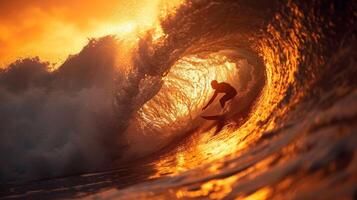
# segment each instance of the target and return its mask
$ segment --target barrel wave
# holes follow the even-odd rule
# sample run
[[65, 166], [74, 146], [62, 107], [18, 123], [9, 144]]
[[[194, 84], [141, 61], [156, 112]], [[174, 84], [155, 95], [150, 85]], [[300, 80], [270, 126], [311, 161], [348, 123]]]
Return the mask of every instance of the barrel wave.
[[[20, 60], [0, 72], [0, 100], [7, 103], [1, 105], [1, 156], [22, 154], [2, 163], [0, 177], [5, 187], [2, 193], [5, 198], [42, 197], [81, 197], [107, 199], [306, 199], [355, 198], [357, 193], [356, 123], [357, 105], [356, 23], [357, 13], [357, 3], [353, 1], [322, 0], [304, 1], [293, 0], [285, 1], [210, 0], [198, 1], [183, 1], [176, 9], [163, 16], [158, 27], [148, 30], [137, 39], [128, 39], [111, 36], [92, 40], [78, 55], [73, 55], [59, 68], [51, 72], [45, 69], [48, 64], [35, 59]], [[238, 94], [223, 111], [217, 101], [206, 111], [201, 110], [213, 94], [210, 84], [211, 80], [228, 82], [237, 89]], [[12, 77], [21, 77], [25, 69], [33, 72], [20, 84], [14, 84]], [[204, 120], [200, 115], [223, 115], [219, 120]], [[31, 139], [29, 134], [36, 134], [37, 140]], [[26, 182], [45, 178], [51, 179], [33, 182]]]

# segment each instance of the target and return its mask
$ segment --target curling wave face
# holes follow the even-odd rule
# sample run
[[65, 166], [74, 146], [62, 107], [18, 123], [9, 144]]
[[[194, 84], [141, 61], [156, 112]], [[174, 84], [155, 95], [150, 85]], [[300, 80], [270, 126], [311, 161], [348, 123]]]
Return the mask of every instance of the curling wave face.
[[[76, 169], [80, 172], [103, 169], [144, 157], [146, 167], [152, 169], [145, 179], [160, 179], [155, 181], [138, 184], [123, 190], [113, 189], [96, 195], [103, 198], [153, 199], [160, 198], [194, 198], [228, 199], [249, 197], [256, 198], [308, 198], [347, 197], [356, 193], [356, 120], [357, 106], [356, 79], [352, 76], [357, 73], [356, 60], [356, 3], [352, 1], [268, 1], [186, 1], [161, 21], [162, 33], [157, 35], [154, 30], [149, 31], [137, 42], [119, 42], [100, 42], [92, 44], [93, 51], [103, 45], [115, 58], [104, 57], [114, 63], [98, 62], [94, 69], [103, 66], [112, 66], [100, 75], [90, 76], [88, 83], [73, 83], [78, 77], [66, 64], [73, 67], [76, 57], [70, 58], [59, 70], [47, 74], [51, 79], [51, 88], [44, 93], [44, 101], [53, 103], [52, 96], [59, 91], [64, 91], [63, 99], [80, 98], [69, 104], [71, 108], [79, 102], [92, 103], [87, 99], [99, 94], [102, 99], [94, 99], [94, 103], [102, 102], [96, 112], [80, 105], [75, 119], [81, 119], [80, 124], [88, 124], [85, 129], [77, 124], [64, 123], [69, 130], [75, 130], [88, 136], [85, 142], [79, 141], [81, 149], [69, 149], [69, 158], [81, 151], [79, 158], [87, 162], [89, 167], [85, 169]], [[202, 107], [213, 94], [209, 84], [212, 79], [228, 82], [237, 88], [238, 96], [229, 105], [227, 117], [221, 122], [209, 122], [200, 118]], [[65, 159], [54, 175], [65, 174], [74, 167], [64, 167], [74, 159]], [[4, 169], [11, 170], [25, 161], [26, 156], [23, 160], [10, 162]], [[11, 94], [11, 98], [21, 98], [32, 93], [26, 92]], [[219, 106], [214, 104], [207, 114], [219, 112]], [[53, 155], [49, 154], [45, 157], [41, 157], [40, 161], [49, 163]], [[94, 152], [88, 150], [91, 145], [96, 146], [95, 157], [89, 157]], [[36, 142], [31, 142], [19, 148], [23, 151]], [[56, 145], [61, 151], [65, 145], [65, 141]], [[116, 43], [115, 51], [106, 44]], [[10, 70], [3, 72], [3, 77], [9, 77]], [[47, 144], [38, 146], [44, 149], [50, 149]], [[72, 88], [79, 84], [84, 85], [76, 90]], [[2, 145], [2, 153], [9, 151]], [[74, 75], [70, 82], [65, 78]], [[85, 55], [84, 49], [77, 57]], [[129, 43], [130, 48], [121, 48]], [[43, 177], [36, 174], [28, 177]], [[69, 138], [76, 137], [75, 131]], [[91, 135], [85, 134], [89, 128]], [[109, 91], [100, 94], [96, 91]], [[317, 191], [325, 191], [324, 195]]]
[[[151, 178], [156, 178], [168, 175], [173, 176], [154, 182], [145, 183], [117, 192], [113, 190], [103, 193], [111, 197], [142, 198], [196, 198], [227, 199], [248, 197], [255, 198], [299, 198], [308, 199], [355, 196], [356, 172], [355, 144], [357, 139], [354, 132], [356, 117], [356, 83], [352, 74], [356, 73], [355, 51], [356, 37], [356, 3], [351, 1], [340, 2], [334, 1], [316, 1], [310, 2], [290, 1], [286, 2], [210, 1], [188, 1], [162, 23], [163, 30], [167, 34], [154, 55], [161, 59], [163, 54], [168, 54], [167, 58], [172, 58], [176, 61], [183, 57], [217, 54], [235, 64], [238, 73], [247, 68], [252, 70], [244, 75], [248, 80], [236, 75], [232, 81], [245, 86], [239, 93], [245, 93], [231, 109], [234, 111], [217, 135], [215, 131], [217, 127], [198, 122], [199, 127], [190, 131], [189, 137], [165, 151], [153, 164], [156, 172]], [[188, 66], [183, 73], [190, 73]], [[183, 99], [175, 98], [174, 103]], [[200, 70], [198, 62], [195, 69]], [[276, 10], [267, 10], [267, 6]], [[325, 194], [316, 192], [325, 190]]]

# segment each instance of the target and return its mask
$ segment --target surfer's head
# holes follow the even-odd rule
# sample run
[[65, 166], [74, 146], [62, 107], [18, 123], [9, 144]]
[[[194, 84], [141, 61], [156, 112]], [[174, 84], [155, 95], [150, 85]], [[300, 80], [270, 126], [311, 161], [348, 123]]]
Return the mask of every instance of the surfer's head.
[[218, 85], [218, 82], [216, 80], [212, 80], [214, 81], [211, 81], [211, 85], [213, 89], [216, 89]]

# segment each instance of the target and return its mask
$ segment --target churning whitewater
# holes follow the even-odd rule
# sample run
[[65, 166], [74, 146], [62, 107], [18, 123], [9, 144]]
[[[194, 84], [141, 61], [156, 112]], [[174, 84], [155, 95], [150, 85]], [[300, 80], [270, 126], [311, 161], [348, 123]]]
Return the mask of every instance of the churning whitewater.
[[[308, 1], [291, 0], [287, 1], [210, 0], [200, 1], [188, 0], [161, 19], [160, 27], [142, 33], [139, 40], [120, 38], [113, 36], [90, 40], [79, 54], [71, 56], [55, 71], [48, 71], [49, 64], [36, 58], [19, 60], [0, 72], [0, 154], [2, 158], [0, 171], [1, 191], [0, 196], [5, 198], [61, 198], [138, 199], [236, 199], [248, 197], [260, 199], [306, 199], [357, 198], [357, 136], [356, 132], [357, 96], [356, 31], [357, 1], [318, 0]], [[201, 110], [214, 93], [209, 83], [213, 80], [228, 82], [237, 89], [238, 94], [224, 111], [224, 119], [217, 121], [205, 121], [200, 115], [223, 114], [217, 100], [208, 110]]]

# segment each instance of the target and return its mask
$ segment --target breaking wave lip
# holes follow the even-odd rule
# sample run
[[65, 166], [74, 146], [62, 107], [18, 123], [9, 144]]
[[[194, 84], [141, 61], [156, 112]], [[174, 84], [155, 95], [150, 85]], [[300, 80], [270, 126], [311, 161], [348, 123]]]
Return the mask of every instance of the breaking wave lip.
[[[356, 73], [356, 28], [355, 2], [349, 1], [343, 2], [331, 1], [317, 1], [309, 2], [293, 1], [268, 3], [276, 6], [274, 11], [265, 9], [267, 2], [229, 1], [187, 1], [173, 16], [162, 23], [163, 29], [168, 34], [167, 45], [163, 45], [164, 53], [171, 52], [165, 50], [176, 47], [183, 56], [193, 54], [231, 51], [248, 53], [241, 56], [249, 61], [257, 68], [264, 66], [264, 86], [243, 124], [229, 123], [217, 136], [208, 131], [195, 130], [196, 134], [165, 154], [153, 164], [156, 171], [154, 178], [169, 175], [173, 176], [154, 182], [143, 183], [120, 192], [112, 191], [108, 192], [112, 197], [141, 198], [221, 198], [228, 199], [258, 195], [267, 198], [306, 198], [311, 199], [338, 196], [346, 197], [355, 195], [356, 171], [355, 147], [356, 139], [354, 132], [356, 117], [356, 82], [351, 74]], [[341, 180], [336, 188], [330, 185]], [[316, 193], [323, 190], [328, 192], [324, 194]], [[289, 187], [285, 182], [295, 185]]]
[[[150, 32], [140, 40], [137, 47], [130, 53], [129, 70], [119, 66], [120, 72], [114, 72], [115, 58], [102, 57], [90, 72], [104, 72], [101, 76], [88, 76], [88, 82], [80, 82], [85, 79], [65, 65], [82, 67], [81, 61], [87, 59], [85, 50], [76, 57], [71, 58], [56, 72], [44, 77], [52, 83], [51, 88], [44, 91], [36, 89], [5, 96], [12, 92], [1, 93], [0, 99], [25, 99], [43, 95], [46, 103], [59, 105], [63, 104], [82, 108], [83, 101], [93, 106], [87, 99], [99, 96], [94, 104], [107, 99], [99, 111], [91, 111], [84, 107], [77, 112], [81, 117], [73, 118], [84, 120], [86, 125], [101, 118], [106, 123], [89, 127], [94, 130], [102, 130], [99, 135], [96, 131], [86, 141], [77, 143], [85, 147], [79, 150], [68, 148], [69, 154], [58, 174], [64, 174], [72, 170], [73, 156], [81, 152], [76, 159], [83, 160], [91, 167], [75, 169], [81, 173], [120, 165], [134, 158], [139, 159], [144, 156], [145, 168], [143, 177], [128, 179], [133, 183], [160, 177], [159, 181], [142, 183], [120, 191], [107, 191], [111, 197], [142, 198], [200, 198], [213, 197], [222, 198], [245, 197], [259, 193], [267, 198], [311, 198], [338, 196], [351, 196], [355, 190], [356, 160], [355, 156], [357, 138], [354, 132], [356, 117], [356, 81], [353, 76], [356, 72], [356, 18], [354, 1], [318, 1], [307, 2], [295, 1], [281, 2], [275, 1], [187, 1], [160, 23], [165, 36], [155, 41]], [[165, 129], [160, 125], [147, 133], [151, 121], [166, 119], [167, 115], [157, 115], [174, 108], [163, 107], [167, 91], [172, 92], [165, 83], [179, 79], [164, 79], [177, 70], [180, 63], [193, 64], [195, 73], [199, 73], [199, 66], [212, 59], [218, 61], [232, 63], [239, 73], [230, 79], [239, 86], [241, 95], [237, 104], [232, 107], [234, 113], [218, 134], [212, 134], [216, 128], [199, 119], [198, 112], [180, 122], [183, 126], [176, 128]], [[106, 38], [86, 46], [96, 55], [103, 51], [111, 55], [118, 51], [111, 46], [113, 40]], [[49, 163], [47, 169], [53, 169], [49, 157], [44, 156], [40, 161]], [[65, 94], [60, 102], [51, 100], [61, 92]], [[94, 143], [99, 149], [89, 152], [87, 146]], [[24, 162], [9, 162], [8, 170]], [[154, 134], [161, 131], [170, 136], [161, 137]], [[206, 81], [215, 77], [202, 75]], [[335, 188], [330, 186], [337, 181], [341, 181]], [[294, 188], [285, 185], [285, 181], [293, 184]], [[202, 90], [209, 91], [209, 86], [205, 85]], [[315, 191], [329, 191], [323, 195]], [[18, 100], [20, 107], [27, 104]], [[147, 156], [158, 151], [159, 155]], [[111, 180], [111, 186], [119, 183]], [[79, 132], [89, 129], [80, 127]], [[3, 167], [1, 174], [8, 173]], [[295, 187], [299, 194], [292, 193]], [[120, 138], [113, 142], [113, 136]], [[103, 66], [111, 66], [102, 71]], [[0, 153], [8, 153], [5, 148]], [[149, 139], [153, 145], [146, 144]], [[46, 144], [40, 152], [46, 150]], [[149, 109], [142, 109], [149, 104]], [[94, 158], [88, 158], [94, 153]]]

